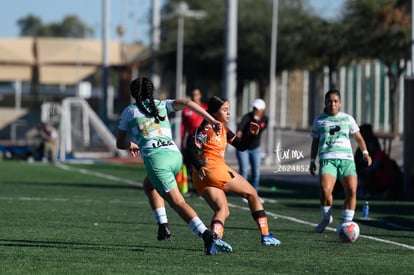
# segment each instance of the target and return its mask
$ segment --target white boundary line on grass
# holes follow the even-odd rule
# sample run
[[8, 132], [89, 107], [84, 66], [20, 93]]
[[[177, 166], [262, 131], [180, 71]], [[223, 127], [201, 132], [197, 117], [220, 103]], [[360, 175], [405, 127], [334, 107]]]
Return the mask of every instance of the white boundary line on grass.
[[[266, 211], [267, 216], [268, 216], [272, 217], [276, 219], [279, 218], [287, 220], [294, 222], [312, 226], [316, 226], [317, 224], [298, 219], [293, 217], [281, 215]], [[376, 241], [394, 245], [406, 248], [412, 250], [414, 250], [414, 246], [413, 246], [388, 240], [379, 238], [366, 235], [362, 235], [358, 236], [360, 237]], [[229, 206], [233, 208], [238, 208], [243, 210], [250, 211], [251, 210], [247, 207], [241, 206], [229, 203]], [[326, 229], [334, 232], [337, 230], [331, 227], [327, 227]]]
[[126, 179], [119, 177], [114, 176], [103, 173], [92, 171], [86, 169], [70, 167], [66, 165], [61, 163], [57, 163], [56, 165], [57, 167], [67, 171], [76, 171], [82, 174], [95, 176], [98, 177], [103, 178], [114, 181], [125, 183], [129, 185], [137, 186], [139, 187], [143, 187], [143, 183], [135, 181]]
[[[121, 178], [103, 173], [91, 171], [86, 169], [76, 168], [70, 167], [61, 163], [56, 164], [56, 166], [61, 169], [69, 171], [69, 170], [76, 171], [83, 174], [90, 175], [124, 183], [131, 185], [143, 187], [142, 183], [134, 181]], [[287, 220], [298, 223], [312, 226], [316, 226], [317, 224], [295, 218], [293, 217], [281, 215], [266, 211], [267, 215], [276, 219], [279, 218]], [[414, 246], [409, 245], [396, 242], [366, 235], [360, 235], [360, 237], [380, 242], [384, 243], [398, 246], [406, 248], [414, 251]], [[230, 203], [229, 204], [230, 207], [245, 210], [250, 212], [250, 208]], [[334, 228], [328, 227], [327, 226], [327, 230], [336, 231]]]

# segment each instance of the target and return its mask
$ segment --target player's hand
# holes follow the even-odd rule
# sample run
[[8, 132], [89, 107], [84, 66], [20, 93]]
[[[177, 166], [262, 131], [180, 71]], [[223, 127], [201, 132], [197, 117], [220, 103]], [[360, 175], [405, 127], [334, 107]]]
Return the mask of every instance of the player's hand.
[[310, 165], [309, 172], [310, 170], [311, 175], [315, 176], [316, 174], [316, 166], [315, 162], [311, 162]]
[[372, 160], [370, 156], [368, 155], [370, 154], [363, 154], [363, 158], [367, 163], [368, 166], [371, 166], [372, 162]]
[[213, 129], [216, 134], [219, 134], [221, 131], [222, 123], [216, 120], [212, 123], [211, 124]]
[[129, 150], [132, 157], [137, 157], [140, 153], [140, 149], [138, 145], [132, 142], [130, 142]]
[[250, 122], [249, 134], [250, 133], [252, 135], [258, 135], [259, 131], [260, 131], [260, 127], [259, 124], [258, 124], [254, 122]]
[[198, 175], [201, 181], [202, 180], [203, 180], [206, 175], [207, 177], [207, 174], [211, 172], [210, 171], [208, 168], [203, 167], [202, 166], [198, 172]]

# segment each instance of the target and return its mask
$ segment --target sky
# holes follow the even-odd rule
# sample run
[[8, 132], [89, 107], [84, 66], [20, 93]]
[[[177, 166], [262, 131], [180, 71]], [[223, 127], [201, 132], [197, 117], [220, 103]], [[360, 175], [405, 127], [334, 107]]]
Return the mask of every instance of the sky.
[[[25, 17], [30, 14], [34, 15], [40, 18], [43, 24], [48, 24], [62, 21], [65, 16], [70, 15], [77, 15], [82, 22], [94, 29], [96, 39], [100, 39], [102, 35], [101, 25], [102, 17], [102, 6], [103, 0], [15, 0], [7, 1], [6, 7], [0, 13], [0, 38], [13, 38], [19, 36], [19, 28], [17, 24], [18, 20]], [[109, 19], [111, 32], [110, 39], [119, 39], [116, 30], [117, 26], [123, 25], [126, 31], [122, 39], [125, 43], [131, 43], [139, 40], [148, 46], [150, 37], [149, 33], [150, 29], [149, 23], [151, 14], [151, 4], [152, 0], [109, 0], [110, 4], [110, 14]], [[343, 4], [344, 0], [310, 0], [310, 3], [319, 13], [328, 18], [336, 15]], [[160, 3], [164, 3], [164, 0], [160, 0]], [[281, 1], [289, 1], [287, 0], [278, 0]]]

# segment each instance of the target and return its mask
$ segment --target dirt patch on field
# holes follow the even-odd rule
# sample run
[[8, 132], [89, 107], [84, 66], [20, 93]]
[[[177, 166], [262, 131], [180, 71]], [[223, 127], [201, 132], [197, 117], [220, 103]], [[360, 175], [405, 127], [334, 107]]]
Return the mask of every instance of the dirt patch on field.
[[118, 157], [114, 158], [106, 158], [102, 159], [103, 161], [112, 163], [127, 164], [143, 164], [143, 161], [141, 157], [135, 157], [137, 158], [129, 157]]

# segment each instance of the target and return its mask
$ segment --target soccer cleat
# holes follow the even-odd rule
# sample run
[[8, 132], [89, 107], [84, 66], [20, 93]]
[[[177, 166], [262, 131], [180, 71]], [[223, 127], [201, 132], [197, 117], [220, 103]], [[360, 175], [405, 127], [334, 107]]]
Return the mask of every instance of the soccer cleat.
[[232, 248], [230, 244], [224, 241], [220, 238], [217, 238], [214, 242], [218, 253], [219, 252], [232, 252]]
[[272, 234], [268, 234], [270, 235], [261, 235], [261, 242], [263, 245], [270, 246], [279, 246], [281, 243], [281, 241], [275, 238], [274, 238]]
[[333, 218], [330, 214], [329, 219], [324, 219], [319, 223], [315, 229], [315, 232], [319, 233], [323, 233], [328, 225], [333, 222]]
[[215, 242], [217, 238], [217, 237], [216, 233], [206, 230], [202, 235], [202, 236], [204, 243], [204, 250], [206, 255], [215, 255], [217, 252], [217, 250]]
[[162, 240], [168, 239], [171, 235], [171, 233], [168, 227], [168, 223], [158, 224], [158, 234], [157, 239], [161, 241]]

